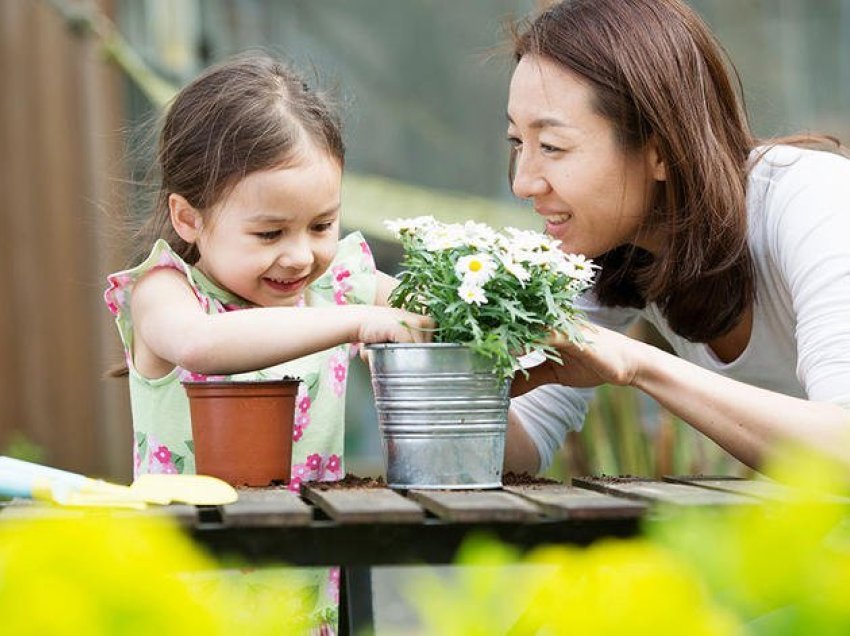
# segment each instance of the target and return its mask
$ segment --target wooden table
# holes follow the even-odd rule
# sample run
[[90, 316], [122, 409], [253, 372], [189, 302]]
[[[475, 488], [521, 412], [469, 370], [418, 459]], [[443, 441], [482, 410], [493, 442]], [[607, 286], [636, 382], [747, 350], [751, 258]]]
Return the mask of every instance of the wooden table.
[[[593, 477], [573, 479], [573, 485], [547, 484], [516, 485], [490, 491], [393, 491], [386, 488], [328, 488], [323, 485], [305, 485], [300, 496], [283, 489], [252, 489], [240, 491], [240, 501], [225, 506], [199, 507], [176, 505], [150, 509], [152, 514], [166, 514], [177, 518], [191, 536], [215, 556], [237, 556], [252, 564], [284, 563], [303, 566], [341, 565], [340, 634], [370, 632], [373, 620], [370, 568], [378, 565], [451, 563], [461, 542], [473, 531], [487, 532], [505, 542], [524, 548], [551, 543], [588, 544], [601, 537], [627, 537], [637, 534], [641, 520], [660, 503], [682, 506], [711, 506], [744, 505], [784, 496], [782, 487], [769, 481], [716, 477], [673, 477], [661, 479]], [[38, 513], [38, 507], [18, 505], [14, 501], [3, 508], [0, 518]]]

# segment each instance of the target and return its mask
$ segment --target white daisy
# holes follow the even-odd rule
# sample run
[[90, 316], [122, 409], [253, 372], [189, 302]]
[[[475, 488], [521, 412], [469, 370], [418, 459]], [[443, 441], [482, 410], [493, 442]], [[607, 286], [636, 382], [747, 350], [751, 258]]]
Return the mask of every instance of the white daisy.
[[595, 270], [598, 266], [581, 254], [566, 254], [564, 259], [559, 265], [559, 271], [569, 277], [584, 282], [590, 282], [594, 276]]
[[497, 269], [497, 265], [493, 258], [488, 254], [480, 252], [475, 254], [470, 255], [459, 258], [455, 265], [455, 271], [459, 278], [466, 283], [481, 285], [492, 279]]
[[393, 220], [385, 220], [384, 225], [397, 236], [404, 234], [413, 234], [419, 231], [435, 226], [438, 222], [431, 216], [421, 216], [412, 218], [401, 218]]
[[458, 294], [461, 299], [468, 304], [474, 304], [478, 305], [485, 304], [488, 302], [486, 295], [482, 287], [465, 281], [458, 289]]
[[531, 276], [527, 269], [521, 264], [513, 260], [510, 254], [500, 254], [499, 258], [505, 270], [511, 274], [523, 284], [530, 279]]

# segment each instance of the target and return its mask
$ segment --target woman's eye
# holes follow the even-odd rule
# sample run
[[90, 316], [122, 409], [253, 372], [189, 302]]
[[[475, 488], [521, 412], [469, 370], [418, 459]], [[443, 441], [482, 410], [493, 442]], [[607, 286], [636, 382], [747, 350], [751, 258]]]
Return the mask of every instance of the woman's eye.
[[558, 147], [543, 143], [541, 143], [540, 146], [542, 152], [548, 154], [553, 154], [563, 152], [563, 149]]
[[508, 136], [507, 140], [512, 149], [518, 149], [521, 147], [522, 143], [520, 139], [516, 137], [512, 136]]
[[325, 232], [331, 230], [334, 225], [334, 221], [329, 221], [331, 222], [326, 222], [318, 224], [314, 226], [314, 231], [319, 232]]
[[274, 230], [272, 231], [260, 232], [254, 233], [258, 238], [265, 241], [269, 241], [273, 240], [277, 238], [281, 235], [281, 230]]

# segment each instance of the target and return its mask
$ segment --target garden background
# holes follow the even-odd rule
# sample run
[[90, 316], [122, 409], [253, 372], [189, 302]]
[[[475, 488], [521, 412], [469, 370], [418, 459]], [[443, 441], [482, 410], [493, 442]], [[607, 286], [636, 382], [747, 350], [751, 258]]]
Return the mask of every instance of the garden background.
[[[209, 63], [248, 47], [265, 47], [288, 56], [303, 69], [316, 69], [317, 85], [334, 88], [345, 116], [349, 151], [344, 186], [344, 226], [366, 231], [382, 268], [393, 273], [400, 253], [381, 225], [381, 219], [430, 213], [446, 221], [473, 217], [495, 225], [537, 226], [533, 212], [512, 197], [506, 177], [505, 104], [511, 60], [497, 49], [505, 40], [504, 22], [547, 3], [529, 0], [322, 0], [3, 0], [0, 4], [0, 75], [4, 80], [0, 112], [0, 295], [0, 453], [16, 454], [64, 468], [127, 481], [131, 470], [131, 427], [125, 382], [104, 378], [104, 372], [120, 359], [117, 335], [101, 299], [105, 275], [125, 264], [110, 219], [142, 213], [134, 182], [142, 177], [148, 160], [143, 143], [165, 98]], [[755, 130], [761, 136], [820, 130], [850, 141], [850, 0], [692, 0], [691, 4], [708, 20], [734, 59], [742, 77]], [[571, 441], [552, 471], [559, 477], [579, 473], [656, 474], [742, 471], [741, 467], [712, 444], [630, 390], [604, 388], [593, 405], [587, 427]], [[362, 367], [355, 367], [351, 378], [347, 441], [350, 471], [363, 475], [380, 473], [380, 450], [368, 378]]]

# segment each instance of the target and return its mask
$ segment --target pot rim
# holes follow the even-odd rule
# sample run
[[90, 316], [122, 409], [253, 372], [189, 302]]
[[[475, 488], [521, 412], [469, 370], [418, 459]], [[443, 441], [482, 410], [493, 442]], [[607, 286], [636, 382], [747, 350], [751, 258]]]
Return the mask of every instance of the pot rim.
[[366, 349], [406, 349], [429, 348], [442, 348], [449, 349], [454, 348], [471, 349], [470, 345], [458, 343], [436, 343], [433, 342], [429, 343], [378, 343], [368, 344], [363, 347]]
[[278, 379], [247, 380], [225, 380], [205, 381], [191, 380], [181, 381], [181, 385], [194, 387], [197, 386], [221, 387], [228, 386], [238, 386], [242, 385], [254, 387], [271, 386], [277, 386], [302, 383], [302, 378], [287, 377]]

